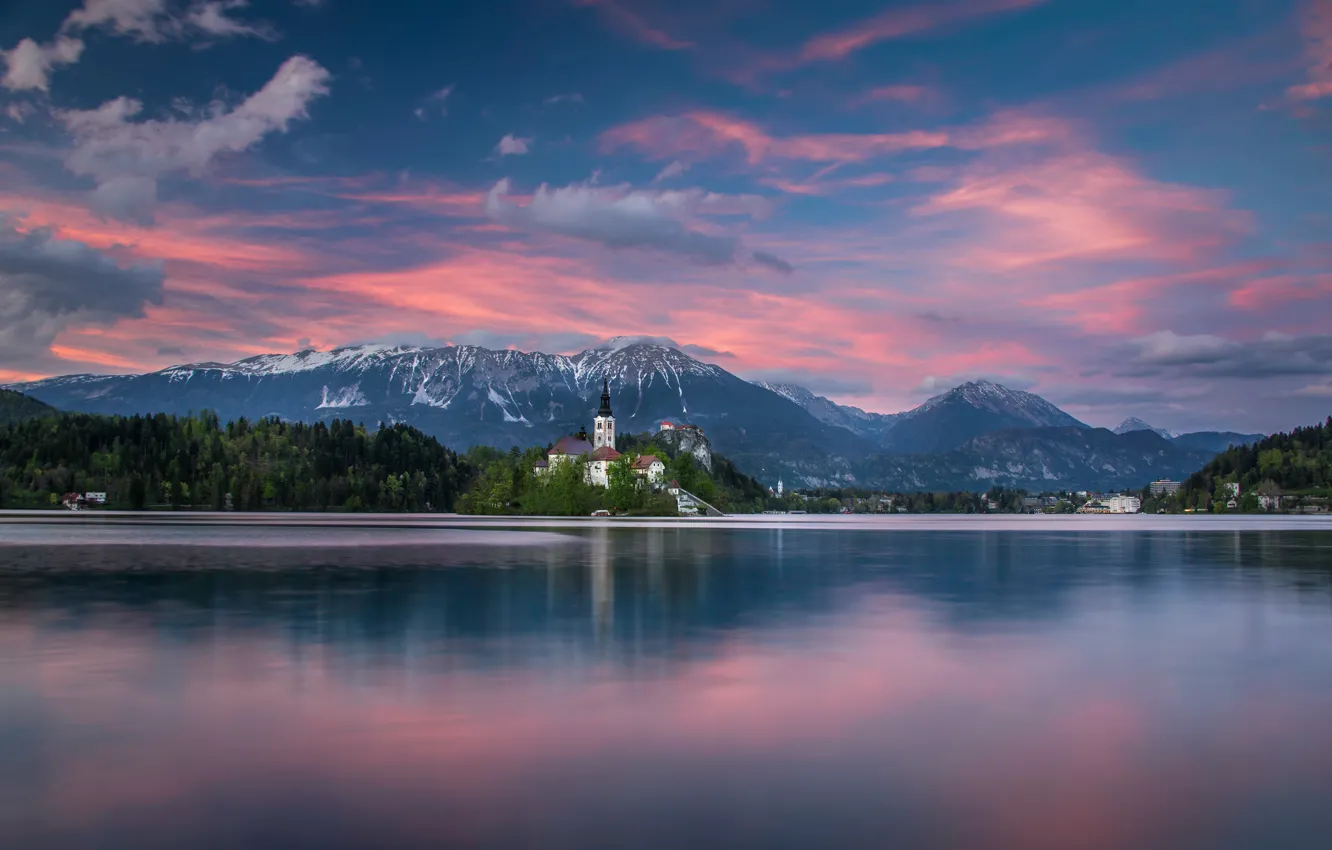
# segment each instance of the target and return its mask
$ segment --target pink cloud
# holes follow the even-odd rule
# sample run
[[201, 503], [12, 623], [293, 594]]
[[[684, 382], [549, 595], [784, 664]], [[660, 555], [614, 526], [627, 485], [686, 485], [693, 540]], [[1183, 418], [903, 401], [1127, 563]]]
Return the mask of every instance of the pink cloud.
[[639, 14], [631, 10], [618, 0], [574, 0], [578, 5], [595, 7], [613, 29], [641, 43], [663, 50], [672, 51], [685, 50], [693, 47], [693, 43], [676, 39], [661, 29], [650, 24]]
[[897, 181], [895, 175], [887, 173], [874, 173], [851, 177], [825, 180], [825, 176], [831, 169], [822, 169], [815, 175], [804, 180], [795, 180], [779, 176], [758, 178], [761, 184], [775, 188], [790, 194], [809, 196], [828, 196], [842, 193], [847, 190], [877, 188]]
[[930, 87], [921, 85], [897, 84], [872, 88], [857, 97], [852, 101], [852, 105], [858, 106], [878, 102], [889, 101], [901, 103], [916, 104], [934, 99], [938, 96], [936, 91]]
[[179, 261], [237, 270], [301, 269], [307, 265], [308, 255], [292, 248], [258, 243], [253, 240], [217, 232], [217, 225], [223, 220], [236, 226], [246, 219], [241, 216], [214, 220], [211, 227], [206, 221], [185, 217], [154, 227], [131, 222], [105, 219], [74, 203], [31, 196], [17, 196], [0, 193], [0, 209], [22, 210], [28, 227], [50, 227], [63, 238], [76, 240], [111, 253], [144, 259]]
[[1289, 88], [1286, 95], [1293, 100], [1307, 101], [1332, 96], [1332, 0], [1307, 0], [1301, 27], [1305, 43], [1305, 55], [1309, 65], [1308, 70], [1309, 82]]
[[[704, 268], [673, 264], [669, 273], [600, 244], [555, 230], [484, 221], [484, 194], [464, 186], [384, 174], [350, 178], [226, 178], [229, 193], [253, 193], [262, 211], [205, 212], [179, 203], [160, 207], [157, 227], [105, 221], [65, 196], [0, 190], [0, 208], [32, 210], [33, 222], [125, 258], [166, 260], [165, 303], [109, 328], [71, 327], [57, 339], [57, 372], [159, 368], [183, 360], [225, 360], [312, 344], [319, 348], [405, 333], [453, 340], [481, 330], [538, 340], [556, 333], [602, 337], [615, 333], [666, 336], [733, 354], [723, 365], [738, 373], [834, 374], [858, 390], [854, 402], [876, 410], [902, 409], [925, 374], [1044, 374], [1077, 367], [1058, 350], [1066, 343], [1013, 331], [1060, 324], [1086, 332], [1143, 330], [1155, 294], [1148, 284], [1117, 283], [1091, 296], [1067, 293], [1071, 281], [1086, 283], [1078, 263], [1118, 260], [1188, 264], [1246, 232], [1248, 217], [1227, 207], [1225, 194], [1154, 180], [1128, 161], [1095, 151], [1085, 127], [1034, 110], [1006, 110], [970, 124], [898, 134], [775, 134], [758, 123], [711, 110], [652, 118], [613, 128], [600, 139], [604, 149], [631, 148], [667, 162], [729, 156], [755, 167], [757, 182], [795, 195], [838, 197], [863, 207], [875, 220], [832, 228], [789, 227], [770, 197], [689, 190], [651, 192], [653, 203], [674, 208], [700, 233], [732, 235], [799, 268], [798, 282], [740, 265]], [[875, 190], [909, 175], [891, 173], [873, 160], [905, 149], [950, 151], [933, 170], [913, 211], [904, 184], [884, 206]], [[918, 316], [1009, 317], [1010, 325], [953, 325]], [[532, 205], [531, 194], [504, 198], [517, 209]], [[307, 195], [312, 208], [291, 210], [290, 201]], [[1216, 285], [1220, 307], [1235, 283]], [[333, 241], [317, 233], [326, 227], [343, 229]], [[598, 186], [597, 190], [629, 194], [632, 187]], [[278, 192], [287, 204], [266, 203]]]
[[800, 59], [806, 62], [843, 59], [850, 54], [883, 41], [913, 36], [937, 29], [1004, 12], [1024, 9], [1043, 4], [1049, 0], [943, 0], [943, 1], [889, 10], [839, 31], [818, 36], [807, 41], [800, 52]]
[[901, 152], [949, 148], [974, 151], [1013, 145], [1048, 145], [1069, 143], [1077, 134], [1071, 123], [1063, 119], [1030, 111], [1004, 110], [972, 125], [932, 130], [912, 130], [894, 133], [828, 133], [773, 136], [757, 123], [718, 112], [701, 110], [673, 116], [654, 116], [614, 127], [602, 134], [599, 141], [603, 152], [632, 147], [654, 160], [719, 157], [738, 154], [751, 165], [770, 160], [845, 163], [860, 162]]
[[1229, 294], [1228, 303], [1236, 308], [1248, 311], [1261, 311], [1271, 307], [1293, 302], [1332, 298], [1332, 273], [1311, 276], [1293, 275], [1281, 275], [1252, 280]]
[[656, 116], [614, 127], [601, 135], [599, 142], [602, 151], [611, 151], [624, 147], [633, 147], [656, 159], [668, 159], [678, 154], [699, 157], [717, 156], [738, 148], [751, 164], [762, 160], [771, 148], [774, 140], [757, 124], [716, 112], [698, 111], [677, 116]]
[[914, 207], [916, 215], [967, 214], [974, 216], [981, 233], [958, 257], [963, 263], [998, 271], [1008, 271], [1036, 264], [1069, 260], [1126, 257], [1181, 261], [1230, 242], [1247, 231], [1251, 223], [1246, 213], [1226, 209], [1226, 193], [1162, 182], [1140, 174], [1126, 162], [1091, 149], [1071, 149], [1034, 161], [1012, 163], [989, 158], [960, 170], [951, 187]]
[[980, 151], [1014, 145], [1039, 145], [1044, 146], [1082, 144], [1080, 131], [1073, 122], [1060, 117], [1032, 110], [1008, 109], [993, 113], [985, 119], [970, 125], [953, 129], [950, 133], [950, 145], [963, 150]]
[[447, 188], [430, 183], [379, 190], [354, 190], [336, 193], [336, 197], [372, 204], [398, 205], [443, 215], [469, 217], [479, 217], [484, 215], [483, 207], [485, 198], [485, 192]]
[[[1177, 293], [1180, 288], [1224, 291], [1233, 299], [1236, 286], [1247, 279], [1268, 272], [1273, 265], [1267, 261], [1253, 261], [1244, 263], [1162, 275], [1129, 278], [1109, 284], [1027, 297], [1023, 302], [1024, 306], [1050, 312], [1091, 334], [1142, 334], [1158, 329], [1165, 312], [1152, 309], [1152, 304]], [[1203, 292], [1193, 291], [1186, 296], [1188, 302], [1196, 306], [1203, 302]], [[1146, 321], [1152, 315], [1156, 321]]]
[[1272, 28], [1209, 50], [1179, 59], [1107, 88], [1104, 93], [1110, 100], [1130, 103], [1152, 101], [1204, 92], [1229, 92], [1258, 84], [1264, 84], [1299, 67], [1299, 59], [1282, 50], [1288, 35], [1283, 29]]

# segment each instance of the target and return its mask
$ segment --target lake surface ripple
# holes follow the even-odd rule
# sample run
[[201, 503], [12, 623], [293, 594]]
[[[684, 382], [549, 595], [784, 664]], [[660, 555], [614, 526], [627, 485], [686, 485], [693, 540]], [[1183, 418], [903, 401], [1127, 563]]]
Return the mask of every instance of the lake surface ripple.
[[0, 527], [0, 846], [17, 850], [205, 848], [695, 848], [1209, 848], [1320, 849], [1332, 843], [1332, 533], [1317, 530], [1070, 532], [711, 527], [573, 527], [561, 529], [102, 529]]

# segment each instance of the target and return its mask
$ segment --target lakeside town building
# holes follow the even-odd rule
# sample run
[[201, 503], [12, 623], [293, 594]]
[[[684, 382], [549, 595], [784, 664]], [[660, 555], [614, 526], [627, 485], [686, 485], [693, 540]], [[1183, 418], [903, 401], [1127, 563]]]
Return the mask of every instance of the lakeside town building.
[[1141, 512], [1141, 500], [1138, 496], [1126, 495], [1110, 495], [1094, 498], [1078, 509], [1078, 513], [1089, 514], [1135, 514]]
[[1161, 479], [1152, 482], [1149, 486], [1150, 492], [1153, 496], [1173, 495], [1179, 491], [1182, 485], [1181, 482], [1169, 479]]

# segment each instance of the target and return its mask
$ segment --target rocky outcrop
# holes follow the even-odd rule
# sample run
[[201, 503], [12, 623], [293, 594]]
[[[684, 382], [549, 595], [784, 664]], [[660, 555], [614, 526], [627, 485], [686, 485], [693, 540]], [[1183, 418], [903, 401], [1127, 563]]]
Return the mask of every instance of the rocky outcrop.
[[693, 456], [695, 463], [711, 472], [713, 468], [712, 451], [711, 443], [703, 432], [692, 429], [675, 429], [658, 432], [654, 437], [654, 441], [676, 454], [689, 454]]

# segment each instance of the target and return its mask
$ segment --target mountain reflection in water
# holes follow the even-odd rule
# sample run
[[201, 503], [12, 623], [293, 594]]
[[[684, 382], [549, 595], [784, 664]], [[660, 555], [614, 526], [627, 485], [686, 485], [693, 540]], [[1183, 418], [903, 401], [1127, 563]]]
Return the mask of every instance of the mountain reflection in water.
[[163, 535], [148, 545], [44, 545], [38, 538], [0, 548], [0, 824], [7, 848], [197, 848], [656, 847], [1323, 848], [1332, 829], [1332, 579], [1332, 535], [1316, 532], [1070, 534], [934, 532], [865, 533], [684, 527], [668, 529], [584, 529], [538, 539], [500, 530], [483, 539], [362, 531], [355, 545], [248, 546], [243, 531], [199, 547]]

